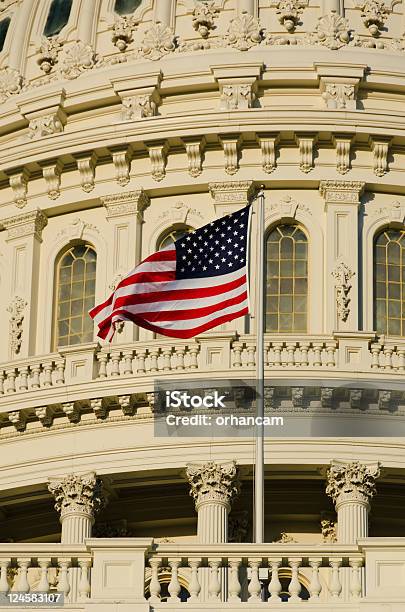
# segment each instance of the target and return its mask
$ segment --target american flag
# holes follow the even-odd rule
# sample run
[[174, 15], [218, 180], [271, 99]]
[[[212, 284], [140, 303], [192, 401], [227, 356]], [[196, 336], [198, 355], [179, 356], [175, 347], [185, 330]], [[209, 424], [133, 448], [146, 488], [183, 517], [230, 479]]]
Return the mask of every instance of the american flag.
[[167, 336], [178, 338], [191, 338], [207, 330], [248, 313], [247, 255], [250, 205], [187, 234], [170, 245], [147, 257], [124, 278], [105, 302], [94, 307], [89, 313], [99, 327], [98, 336], [111, 341], [118, 322], [131, 321], [140, 326]]

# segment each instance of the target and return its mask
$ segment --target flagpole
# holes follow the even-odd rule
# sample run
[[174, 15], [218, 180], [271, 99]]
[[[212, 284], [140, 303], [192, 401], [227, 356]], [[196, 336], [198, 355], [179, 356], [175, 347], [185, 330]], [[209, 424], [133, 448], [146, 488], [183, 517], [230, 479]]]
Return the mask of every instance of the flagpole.
[[[256, 404], [256, 416], [260, 418], [263, 424], [264, 411], [264, 256], [265, 252], [264, 235], [264, 225], [265, 205], [264, 186], [262, 186], [257, 198], [258, 205], [257, 210], [257, 263], [256, 306], [256, 383], [257, 387]], [[264, 428], [262, 424], [256, 426], [255, 453], [254, 509], [255, 542], [259, 544], [264, 542]]]

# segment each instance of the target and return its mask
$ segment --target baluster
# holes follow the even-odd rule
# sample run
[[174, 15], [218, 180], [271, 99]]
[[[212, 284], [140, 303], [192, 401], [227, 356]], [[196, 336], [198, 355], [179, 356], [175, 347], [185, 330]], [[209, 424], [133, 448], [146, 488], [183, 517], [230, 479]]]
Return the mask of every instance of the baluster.
[[218, 575], [219, 568], [220, 564], [220, 560], [209, 560], [208, 564], [211, 569], [210, 571], [209, 582], [208, 588], [209, 598], [213, 600], [219, 600], [220, 597], [221, 587]]
[[319, 578], [319, 568], [322, 562], [322, 558], [309, 558], [309, 564], [312, 568], [312, 572], [311, 581], [309, 587], [309, 592], [311, 597], [311, 601], [319, 599], [319, 595], [321, 591], [321, 584]]
[[53, 366], [52, 362], [47, 362], [43, 364], [44, 376], [44, 383], [43, 383], [45, 387], [52, 386], [52, 366]]
[[4, 394], [4, 387], [5, 373], [6, 372], [2, 371], [0, 373], [0, 394]]
[[185, 347], [176, 347], [175, 350], [176, 355], [177, 359], [176, 369], [179, 370], [184, 370], [184, 361], [185, 351]]
[[384, 349], [385, 363], [385, 369], [390, 370], [393, 368], [392, 358], [393, 350], [391, 347], [385, 347]]
[[0, 593], [4, 593], [4, 594], [8, 593], [10, 587], [9, 586], [7, 576], [7, 571], [10, 564], [10, 561], [6, 559], [2, 559], [0, 562]]
[[309, 365], [308, 352], [310, 347], [309, 343], [304, 343], [304, 342], [300, 344], [301, 357], [301, 361], [299, 365], [308, 367]]
[[269, 559], [271, 570], [271, 578], [268, 589], [270, 594], [269, 601], [274, 602], [280, 602], [281, 600], [279, 595], [282, 589], [282, 586], [279, 577], [278, 571], [281, 564], [281, 559]]
[[352, 599], [359, 599], [361, 596], [362, 587], [361, 583], [360, 570], [363, 564], [363, 561], [360, 557], [355, 559], [349, 559], [349, 563], [351, 568], [350, 591]]
[[321, 342], [319, 343], [313, 343], [314, 357], [314, 361], [313, 365], [316, 366], [322, 366], [322, 357], [321, 355], [323, 347], [323, 343]]
[[193, 345], [189, 347], [190, 357], [190, 369], [198, 369], [198, 360], [197, 356], [199, 352], [199, 346], [197, 345]]
[[249, 600], [250, 602], [257, 601], [261, 601], [261, 584], [259, 580], [259, 566], [262, 560], [258, 559], [249, 560], [249, 565], [251, 569], [251, 578], [248, 587], [248, 591], [250, 595]]
[[271, 343], [267, 343], [265, 346], [264, 351], [264, 363], [265, 367], [268, 367], [270, 365], [270, 361], [269, 356], [270, 355]]
[[38, 365], [32, 365], [31, 367], [32, 377], [31, 388], [40, 388], [40, 378], [41, 366], [37, 364]]
[[7, 391], [8, 393], [15, 392], [16, 390], [15, 382], [16, 378], [16, 371], [17, 370], [13, 369], [11, 370], [7, 370], [6, 375], [7, 373], [7, 384], [8, 382]]
[[299, 567], [302, 559], [294, 558], [289, 559], [289, 564], [291, 568], [291, 574], [292, 572], [291, 580], [289, 586], [289, 591], [290, 595], [289, 602], [294, 602], [301, 601], [299, 595], [301, 591], [301, 585], [299, 581], [298, 574]]
[[168, 560], [171, 570], [171, 578], [170, 582], [168, 586], [168, 591], [170, 595], [169, 599], [173, 602], [179, 601], [179, 594], [181, 590], [181, 586], [178, 579], [178, 568], [182, 559], [174, 558], [176, 559], [170, 559]]
[[16, 591], [24, 593], [28, 593], [30, 590], [30, 586], [27, 579], [28, 573], [28, 567], [30, 564], [31, 558], [22, 558], [17, 560], [18, 566], [19, 566], [19, 570], [16, 588]]
[[99, 372], [98, 377], [103, 379], [108, 377], [107, 376], [107, 365], [108, 357], [107, 353], [102, 352], [97, 354], [97, 359], [99, 363]]
[[79, 596], [79, 600], [84, 601], [82, 600], [87, 600], [90, 596], [91, 588], [89, 580], [89, 570], [91, 566], [91, 559], [79, 559], [78, 563], [81, 570], [80, 578], [78, 586]]
[[22, 367], [19, 372], [19, 383], [18, 387], [20, 391], [27, 390], [28, 388], [28, 367]]
[[171, 360], [172, 348], [170, 347], [164, 347], [162, 351], [163, 357], [163, 370], [166, 371], [170, 371], [171, 369]]
[[56, 367], [56, 384], [64, 384], [65, 382], [65, 362], [63, 359], [59, 360], [55, 361]]
[[332, 342], [334, 343], [327, 343], [326, 346], [327, 361], [326, 363], [327, 367], [335, 367], [336, 363], [335, 359], [336, 343]]
[[371, 347], [372, 359], [371, 368], [376, 369], [380, 368], [379, 355], [381, 350], [381, 346], [379, 345], [372, 345]]
[[200, 565], [200, 559], [189, 559], [189, 565], [191, 569], [191, 576], [189, 586], [190, 597], [188, 601], [191, 603], [199, 601], [199, 595], [201, 588], [198, 577], [198, 568]]
[[143, 374], [146, 371], [145, 366], [146, 350], [144, 349], [138, 349], [136, 350], [137, 360], [137, 373]]
[[111, 375], [112, 377], [116, 377], [120, 376], [120, 365], [119, 367], [121, 357], [121, 353], [122, 352], [118, 351], [116, 352], [112, 352], [111, 355], [112, 368], [111, 369]]
[[60, 568], [59, 580], [57, 586], [57, 591], [63, 593], [66, 598], [70, 591], [70, 584], [69, 580], [68, 569], [70, 565], [70, 560], [66, 559], [59, 559], [58, 563]]
[[132, 363], [133, 355], [133, 350], [123, 351], [124, 369], [124, 375], [132, 375], [133, 373]]
[[287, 350], [287, 365], [292, 366], [296, 365], [295, 364], [295, 353], [296, 343], [294, 342], [288, 342], [286, 346]]
[[158, 361], [159, 349], [151, 349], [149, 350], [150, 364], [150, 372], [157, 372], [158, 370]]
[[228, 602], [240, 602], [240, 598], [241, 586], [239, 580], [239, 568], [241, 563], [241, 559], [235, 559], [231, 558], [229, 561], [230, 572], [229, 577], [229, 591]]
[[329, 587], [331, 594], [332, 599], [338, 599], [342, 590], [342, 586], [340, 580], [339, 569], [341, 565], [341, 560], [337, 559], [330, 559], [329, 563], [332, 569], [332, 574], [330, 583]]
[[49, 591], [48, 570], [50, 564], [50, 560], [46, 559], [38, 559], [38, 564], [40, 568], [41, 572], [40, 576], [40, 580], [36, 588], [36, 591], [45, 593]]
[[275, 342], [273, 343], [274, 357], [274, 364], [277, 368], [277, 366], [281, 366], [282, 361], [281, 356], [282, 352], [283, 344], [282, 342]]
[[256, 362], [255, 357], [256, 349], [255, 344], [248, 344], [247, 347], [248, 361], [247, 363], [248, 367], [255, 367]]
[[401, 371], [405, 371], [405, 349], [401, 348], [399, 348], [397, 349], [398, 359], [398, 370]]
[[243, 346], [242, 342], [234, 342], [232, 347], [233, 349], [233, 367], [234, 367], [238, 368], [242, 366], [242, 360], [241, 356], [242, 354]]
[[149, 564], [151, 568], [150, 594], [149, 603], [156, 603], [160, 602], [160, 598], [161, 586], [158, 577], [158, 570], [161, 564], [161, 559], [157, 557], [154, 557], [149, 560]]

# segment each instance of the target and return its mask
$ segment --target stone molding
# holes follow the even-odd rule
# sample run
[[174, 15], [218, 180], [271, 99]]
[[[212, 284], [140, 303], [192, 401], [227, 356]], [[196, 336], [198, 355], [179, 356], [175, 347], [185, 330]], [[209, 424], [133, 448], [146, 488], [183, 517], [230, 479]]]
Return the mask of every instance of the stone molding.
[[37, 240], [42, 241], [42, 231], [48, 222], [47, 216], [41, 209], [37, 208], [36, 210], [25, 213], [4, 219], [0, 222], [2, 227], [8, 231], [7, 237], [6, 241], [30, 236], [34, 236]]
[[212, 503], [225, 505], [229, 510], [232, 502], [240, 493], [239, 471], [235, 461], [222, 464], [218, 464], [212, 461], [203, 464], [188, 464], [186, 467], [186, 474], [191, 488], [190, 494], [195, 501], [196, 511], [204, 504]]
[[236, 205], [243, 206], [247, 205], [255, 193], [255, 185], [253, 181], [225, 181], [221, 182], [213, 182], [208, 185], [210, 194], [214, 201], [216, 211], [221, 210], [222, 206]]
[[330, 180], [320, 182], [319, 190], [321, 195], [325, 200], [326, 207], [330, 203], [360, 204], [360, 198], [363, 192], [365, 185], [365, 183], [358, 181]]
[[327, 495], [333, 499], [337, 509], [343, 504], [349, 502], [356, 502], [367, 505], [376, 492], [376, 481], [379, 477], [381, 473], [379, 463], [365, 464], [358, 461], [350, 462], [345, 462], [333, 461], [330, 468], [327, 473], [327, 484], [326, 491]]
[[141, 220], [143, 212], [150, 202], [149, 197], [143, 189], [139, 190], [129, 191], [121, 193], [107, 195], [100, 198], [106, 210], [107, 216], [106, 214], [107, 220], [129, 215], [136, 215]]
[[61, 478], [50, 478], [48, 484], [48, 488], [55, 498], [55, 509], [61, 514], [61, 519], [70, 514], [80, 514], [94, 517], [105, 505], [106, 499], [103, 493], [103, 482], [93, 471], [83, 475], [71, 474]]

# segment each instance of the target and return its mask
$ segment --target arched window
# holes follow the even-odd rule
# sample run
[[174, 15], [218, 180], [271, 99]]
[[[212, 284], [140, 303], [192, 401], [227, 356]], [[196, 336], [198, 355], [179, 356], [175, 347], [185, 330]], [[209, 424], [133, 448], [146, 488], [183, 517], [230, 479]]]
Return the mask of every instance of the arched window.
[[0, 21], [0, 51], [2, 51], [3, 50], [7, 34], [9, 28], [10, 22], [11, 21], [9, 17], [6, 18]]
[[93, 341], [93, 322], [87, 313], [95, 304], [96, 252], [91, 245], [84, 243], [73, 246], [63, 253], [56, 266], [56, 292], [55, 307], [54, 348]]
[[114, 9], [117, 14], [122, 15], [132, 14], [141, 4], [143, 0], [116, 0], [115, 3]]
[[159, 240], [158, 245], [158, 250], [166, 247], [185, 236], [188, 232], [194, 231], [192, 227], [185, 225], [177, 226], [172, 228], [163, 234]]
[[405, 230], [387, 229], [377, 235], [374, 245], [374, 320], [375, 328], [378, 333], [399, 336], [405, 336]]
[[72, 0], [52, 0], [43, 33], [47, 37], [55, 36], [60, 33], [64, 26], [68, 23], [72, 5]]
[[267, 239], [266, 252], [266, 279], [267, 283], [266, 294], [266, 331], [278, 333], [307, 332], [308, 254], [307, 238], [303, 232], [297, 225], [289, 224], [282, 224], [274, 228], [270, 233]]

